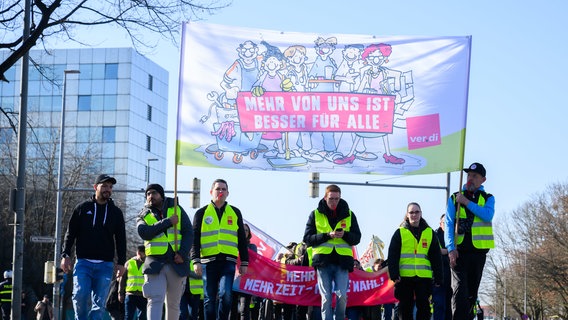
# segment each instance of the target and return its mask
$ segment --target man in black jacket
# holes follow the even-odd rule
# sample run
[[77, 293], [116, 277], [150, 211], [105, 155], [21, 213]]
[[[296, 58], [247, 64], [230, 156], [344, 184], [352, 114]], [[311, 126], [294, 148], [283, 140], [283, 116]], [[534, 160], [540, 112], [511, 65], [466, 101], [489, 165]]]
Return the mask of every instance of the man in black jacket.
[[115, 252], [117, 256], [117, 278], [124, 273], [124, 264], [126, 260], [126, 246], [125, 225], [123, 213], [114, 203], [111, 198], [113, 185], [116, 184], [116, 179], [106, 174], [101, 174], [95, 179], [94, 186], [95, 194], [92, 198], [81, 203], [75, 207], [66, 232], [62, 250], [61, 269], [67, 273], [74, 269], [70, 256], [72, 248], [75, 243], [77, 260], [73, 274], [73, 304], [75, 312], [75, 319], [101, 319], [105, 311], [105, 302], [109, 292], [111, 281], [113, 277]]
[[[312, 266], [317, 270], [318, 284], [322, 302], [322, 320], [332, 320], [335, 314], [335, 320], [343, 320], [345, 316], [345, 310], [347, 302], [347, 291], [349, 283], [348, 273], [353, 271], [353, 252], [352, 247], [360, 243], [361, 233], [355, 215], [350, 209], [346, 201], [341, 198], [341, 189], [336, 185], [328, 185], [326, 189], [324, 198], [320, 201], [316, 210], [312, 211], [307, 222], [303, 241], [309, 246], [313, 247]], [[335, 290], [337, 299], [334, 313], [332, 309], [332, 294]]]

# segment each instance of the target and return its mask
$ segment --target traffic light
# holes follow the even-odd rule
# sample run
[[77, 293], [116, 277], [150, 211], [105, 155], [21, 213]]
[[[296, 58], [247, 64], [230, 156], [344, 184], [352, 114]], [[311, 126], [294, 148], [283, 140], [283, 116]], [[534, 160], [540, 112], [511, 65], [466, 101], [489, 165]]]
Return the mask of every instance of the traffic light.
[[46, 261], [44, 264], [44, 283], [49, 284], [53, 284], [54, 282], [54, 278], [53, 274], [54, 270], [54, 262], [52, 261]]
[[315, 198], [319, 197], [319, 183], [320, 177], [318, 172], [312, 172], [311, 174], [310, 172], [309, 190], [309, 194], [311, 198]]
[[194, 178], [193, 181], [193, 187], [191, 195], [190, 193], [190, 197], [192, 204], [192, 208], [194, 208], [195, 209], [200, 207], [200, 183], [201, 185], [200, 179], [196, 178]]

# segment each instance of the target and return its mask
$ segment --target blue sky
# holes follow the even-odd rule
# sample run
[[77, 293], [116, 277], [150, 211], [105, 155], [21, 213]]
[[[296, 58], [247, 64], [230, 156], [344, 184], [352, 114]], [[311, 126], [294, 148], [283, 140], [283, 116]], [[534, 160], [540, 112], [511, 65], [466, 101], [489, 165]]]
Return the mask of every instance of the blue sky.
[[[332, 33], [351, 34], [426, 36], [472, 36], [472, 45], [465, 160], [466, 166], [473, 162], [482, 162], [488, 170], [486, 189], [496, 196], [496, 221], [501, 220], [534, 195], [543, 192], [551, 183], [566, 182], [568, 171], [562, 162], [566, 157], [565, 147], [568, 136], [563, 132], [568, 113], [563, 93], [568, 83], [563, 75], [568, 73], [566, 50], [568, 23], [566, 17], [568, 2], [557, 0], [536, 2], [506, 0], [500, 1], [383, 1], [377, 0], [346, 2], [342, 1], [274, 1], [240, 0], [213, 16], [207, 17], [205, 22], [241, 27], [328, 34]], [[318, 199], [308, 198], [308, 174], [178, 167], [178, 190], [191, 190], [191, 179], [196, 176], [202, 180], [202, 206], [209, 200], [208, 188], [215, 178], [225, 178], [229, 183], [229, 202], [241, 209], [245, 218], [283, 243], [301, 240], [309, 212], [316, 207]], [[363, 251], [373, 234], [387, 243], [402, 219], [408, 202], [414, 201], [421, 204], [425, 218], [433, 227], [437, 226], [439, 217], [445, 210], [446, 196], [444, 191], [436, 190], [349, 186], [342, 186], [342, 194], [358, 218], [363, 234], [359, 252]], [[166, 188], [174, 189], [174, 150], [179, 60], [179, 49], [165, 41], [161, 41], [159, 47], [145, 54], [170, 72], [170, 109], [168, 158]], [[394, 176], [321, 174], [321, 180], [397, 184], [410, 184], [442, 186], [446, 184], [446, 174], [406, 177]], [[102, 47], [122, 47], [130, 45], [126, 38], [112, 33], [97, 32], [100, 38], [109, 33], [115, 35], [112, 39], [102, 38], [95, 45]], [[451, 174], [451, 189], [457, 192], [460, 175], [456, 172]], [[194, 213], [187, 199], [182, 199], [182, 204], [190, 214]], [[326, 186], [321, 185], [320, 196]]]

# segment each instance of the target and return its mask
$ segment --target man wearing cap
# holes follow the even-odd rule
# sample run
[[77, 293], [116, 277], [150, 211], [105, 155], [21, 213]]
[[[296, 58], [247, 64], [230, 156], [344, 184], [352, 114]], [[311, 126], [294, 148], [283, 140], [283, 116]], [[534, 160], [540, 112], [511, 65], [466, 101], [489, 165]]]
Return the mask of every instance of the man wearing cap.
[[462, 170], [467, 173], [467, 181], [460, 192], [456, 192], [449, 198], [445, 218], [445, 227], [447, 231], [444, 236], [449, 258], [452, 276], [451, 283], [453, 292], [452, 301], [452, 307], [453, 319], [469, 319], [473, 317], [473, 310], [477, 297], [487, 253], [494, 245], [492, 225], [495, 209], [495, 200], [493, 196], [485, 191], [482, 184], [486, 181], [486, 170], [481, 163], [474, 163]]
[[[62, 270], [67, 273], [73, 270], [73, 305], [75, 313], [75, 319], [79, 320], [88, 319], [102, 319], [105, 313], [105, 302], [109, 291], [114, 269], [115, 251], [117, 256], [117, 278], [124, 273], [124, 264], [126, 260], [126, 247], [125, 224], [123, 213], [114, 203], [111, 197], [113, 187], [116, 183], [116, 179], [106, 174], [101, 174], [96, 179], [93, 186], [96, 193], [89, 199], [79, 204], [74, 208], [65, 236], [63, 244], [61, 266]], [[77, 260], [74, 269], [71, 258], [73, 244], [75, 246]]]
[[147, 316], [149, 320], [162, 320], [164, 301], [166, 305], [166, 320], [178, 320], [180, 312], [180, 300], [184, 291], [185, 279], [189, 273], [189, 253], [193, 239], [192, 225], [188, 216], [182, 207], [178, 205], [176, 199], [165, 197], [163, 186], [156, 184], [150, 184], [145, 188], [146, 203], [137, 219], [137, 232], [144, 241], [146, 258], [144, 262], [142, 270], [145, 279], [142, 289], [143, 295], [148, 299]]

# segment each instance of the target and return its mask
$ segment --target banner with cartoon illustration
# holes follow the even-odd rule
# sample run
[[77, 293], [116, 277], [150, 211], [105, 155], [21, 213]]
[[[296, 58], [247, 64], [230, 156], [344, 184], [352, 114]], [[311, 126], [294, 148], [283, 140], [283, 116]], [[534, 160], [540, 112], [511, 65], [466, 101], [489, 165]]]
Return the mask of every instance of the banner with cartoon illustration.
[[[317, 282], [317, 275], [314, 268], [281, 264], [266, 258], [249, 250], [249, 264], [247, 274], [236, 278], [233, 286], [234, 290], [288, 304], [308, 306], [317, 306], [321, 305]], [[356, 270], [349, 274], [348, 306], [373, 306], [398, 302], [394, 296], [394, 283], [388, 279], [388, 274], [384, 268], [381, 272], [368, 272]]]
[[424, 174], [461, 171], [465, 136], [471, 40], [471, 36], [421, 37], [299, 33], [233, 27], [201, 23], [187, 23], [183, 25], [176, 150], [176, 162], [180, 165], [245, 169], [346, 173], [399, 174]]

